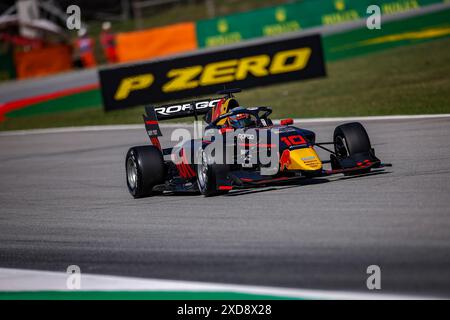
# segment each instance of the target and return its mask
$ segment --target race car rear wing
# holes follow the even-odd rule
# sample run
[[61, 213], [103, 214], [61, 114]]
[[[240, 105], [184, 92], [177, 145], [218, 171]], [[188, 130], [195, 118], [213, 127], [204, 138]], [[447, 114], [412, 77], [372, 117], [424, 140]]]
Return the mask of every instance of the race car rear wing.
[[[223, 98], [213, 98], [187, 102], [180, 102], [176, 104], [159, 106], [160, 107], [148, 106], [144, 107], [147, 114], [143, 115], [146, 130], [151, 140], [153, 145], [157, 146], [162, 151], [158, 137], [162, 135], [158, 121], [172, 119], [194, 116], [196, 121], [198, 119], [198, 115], [205, 115], [204, 120], [209, 122], [211, 114], [209, 111], [219, 103]], [[216, 93], [225, 95], [225, 98], [232, 98], [234, 93], [242, 92], [239, 88], [225, 89]]]
[[218, 104], [221, 98], [210, 99], [188, 102], [183, 102], [171, 105], [165, 105], [157, 107], [151, 106], [146, 106], [145, 109], [146, 114], [143, 117], [147, 133], [149, 136], [152, 143], [161, 150], [161, 148], [158, 137], [162, 135], [159, 125], [159, 120], [166, 120], [194, 116], [197, 121], [198, 119], [198, 115], [206, 114], [214, 107]]
[[217, 98], [218, 99], [208, 99], [196, 101], [187, 102], [183, 102], [175, 104], [169, 105], [165, 105], [157, 107], [149, 106], [146, 107], [146, 113], [148, 108], [152, 108], [155, 110], [158, 120], [163, 120], [180, 118], [184, 117], [195, 116], [208, 113], [207, 112], [211, 109], [218, 104], [221, 99]]

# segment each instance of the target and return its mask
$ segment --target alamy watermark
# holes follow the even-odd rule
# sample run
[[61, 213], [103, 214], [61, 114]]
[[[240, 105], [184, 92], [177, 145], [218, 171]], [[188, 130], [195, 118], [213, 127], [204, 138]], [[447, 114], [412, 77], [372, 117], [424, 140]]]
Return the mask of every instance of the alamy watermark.
[[72, 290], [80, 290], [81, 288], [81, 270], [79, 266], [77, 265], [71, 265], [67, 268], [66, 272], [68, 275], [66, 281], [66, 285], [67, 289]]
[[366, 25], [369, 30], [377, 30], [381, 29], [381, 8], [377, 5], [371, 5], [367, 7], [366, 13], [370, 15], [366, 20]]
[[259, 165], [262, 175], [273, 175], [277, 173], [279, 169], [279, 133], [277, 129], [273, 128], [269, 130], [262, 130], [255, 128], [238, 129], [224, 128], [219, 129], [215, 128], [211, 129], [203, 130], [203, 123], [197, 120], [194, 125], [193, 135], [189, 129], [179, 128], [173, 131], [171, 135], [171, 141], [176, 143], [172, 150], [171, 159], [176, 165], [182, 163], [195, 164], [199, 164], [207, 162], [207, 164], [236, 164], [241, 166], [250, 168]]
[[67, 7], [66, 12], [68, 16], [66, 20], [66, 27], [70, 30], [80, 30], [81, 28], [81, 10], [79, 6], [77, 5], [71, 5]]
[[369, 276], [366, 281], [366, 285], [369, 290], [380, 290], [381, 288], [381, 268], [377, 265], [370, 265], [369, 267], [368, 265], [366, 272]]

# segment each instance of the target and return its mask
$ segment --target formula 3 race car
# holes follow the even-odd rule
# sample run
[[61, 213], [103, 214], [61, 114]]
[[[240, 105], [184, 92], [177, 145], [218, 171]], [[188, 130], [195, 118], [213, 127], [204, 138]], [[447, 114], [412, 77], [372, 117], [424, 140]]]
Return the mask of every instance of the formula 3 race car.
[[[301, 179], [328, 176], [334, 174], [356, 175], [368, 173], [373, 169], [391, 165], [384, 164], [376, 157], [365, 128], [358, 122], [342, 124], [335, 128], [332, 142], [316, 142], [316, 136], [314, 132], [294, 126], [292, 119], [284, 119], [276, 126], [269, 117], [272, 111], [269, 107], [242, 108], [234, 96], [241, 89], [231, 89], [218, 92], [224, 97], [169, 105], [159, 107], [147, 106], [144, 117], [145, 127], [153, 145], [131, 147], [125, 156], [126, 178], [128, 189], [133, 197], [140, 198], [168, 191], [173, 192], [196, 192], [208, 196], [224, 194], [233, 189], [255, 187], [290, 182]], [[185, 140], [174, 147], [162, 148], [159, 139], [162, 135], [159, 125], [160, 120], [192, 116], [197, 120], [199, 115], [204, 115], [203, 119], [206, 127], [201, 138]], [[330, 153], [330, 159], [321, 160], [316, 152], [316, 148], [320, 148]], [[262, 162], [261, 151], [273, 161]], [[330, 169], [325, 169], [324, 165], [329, 165]]]

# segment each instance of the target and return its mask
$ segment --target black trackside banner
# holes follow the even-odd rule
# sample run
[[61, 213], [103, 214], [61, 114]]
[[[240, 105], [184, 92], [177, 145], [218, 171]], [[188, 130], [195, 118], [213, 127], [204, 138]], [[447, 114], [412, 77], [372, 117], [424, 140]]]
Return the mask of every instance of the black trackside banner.
[[246, 88], [262, 86], [277, 83], [318, 77], [326, 75], [320, 35], [291, 38], [282, 40], [278, 39], [260, 44], [251, 44], [234, 48], [219, 49], [212, 52], [199, 52], [191, 55], [129, 65], [106, 68], [99, 71], [102, 95], [105, 110], [113, 110], [151, 103], [169, 101], [208, 94], [213, 94], [225, 87], [230, 88], [235, 87]]

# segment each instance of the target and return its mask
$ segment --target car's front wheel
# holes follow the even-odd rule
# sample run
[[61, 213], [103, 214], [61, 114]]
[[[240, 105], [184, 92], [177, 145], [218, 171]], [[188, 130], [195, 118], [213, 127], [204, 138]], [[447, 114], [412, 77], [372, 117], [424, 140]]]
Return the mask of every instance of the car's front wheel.
[[369, 152], [371, 148], [371, 144], [367, 133], [365, 129], [360, 122], [354, 122], [341, 125], [337, 127], [334, 132], [334, 137], [335, 151], [338, 157], [343, 158], [359, 153]]
[[[339, 162], [348, 159], [365, 159], [374, 157], [374, 152], [371, 146], [370, 140], [366, 130], [360, 122], [353, 122], [337, 126], [333, 136], [335, 151], [335, 155], [332, 155], [331, 159], [332, 167], [337, 168], [339, 167]], [[347, 174], [358, 174], [370, 172], [370, 167], [365, 169], [357, 170]]]

